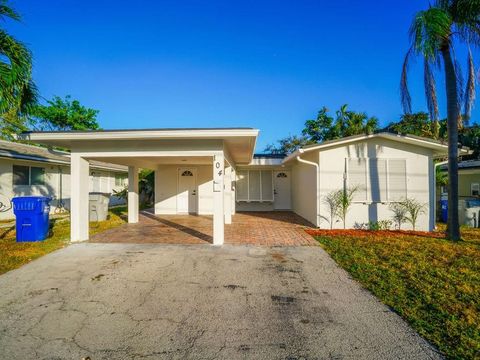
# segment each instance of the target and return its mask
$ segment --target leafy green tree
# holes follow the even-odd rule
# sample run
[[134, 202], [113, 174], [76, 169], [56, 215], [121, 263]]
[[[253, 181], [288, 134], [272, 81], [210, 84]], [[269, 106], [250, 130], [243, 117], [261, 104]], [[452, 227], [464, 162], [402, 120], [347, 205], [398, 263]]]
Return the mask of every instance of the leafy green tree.
[[303, 136], [313, 143], [317, 143], [328, 140], [338, 138], [339, 135], [335, 126], [334, 125], [334, 118], [328, 114], [328, 109], [324, 106], [318, 113], [316, 119], [308, 120], [305, 122], [305, 126], [302, 132]]
[[278, 145], [271, 144], [266, 147], [265, 151], [273, 153], [277, 153], [288, 154], [308, 144], [320, 143], [324, 141], [331, 140], [353, 135], [366, 134], [370, 134], [378, 129], [378, 120], [374, 117], [368, 117], [367, 114], [348, 110], [348, 105], [343, 105], [336, 113], [336, 118], [329, 115], [329, 110], [324, 106], [317, 114], [316, 119], [307, 120], [301, 136], [291, 135], [278, 141]]
[[273, 154], [288, 154], [292, 153], [296, 150], [308, 144], [310, 142], [303, 136], [291, 135], [279, 140], [277, 145], [273, 144], [266, 145], [265, 152]]
[[398, 133], [415, 135], [429, 138], [438, 139], [439, 137], [439, 121], [432, 121], [428, 113], [424, 112], [419, 112], [418, 113], [406, 114], [402, 115], [400, 121], [396, 123], [391, 124], [387, 129]]
[[436, 185], [439, 186], [444, 186], [448, 185], [448, 174], [445, 172], [441, 170], [440, 166], [436, 166], [435, 174], [436, 178]]
[[100, 128], [96, 118], [99, 111], [82, 106], [78, 100], [71, 100], [71, 96], [66, 96], [64, 100], [56, 95], [52, 100], [47, 101], [47, 105], [37, 105], [32, 111], [34, 128], [39, 130], [46, 131], [87, 130], [95, 130]]
[[374, 132], [378, 129], [378, 119], [374, 117], [370, 117], [365, 113], [348, 110], [348, 105], [344, 104], [336, 113], [336, 117], [335, 119], [328, 114], [328, 110], [325, 106], [319, 111], [316, 120], [307, 120], [302, 134], [307, 137], [308, 141], [314, 143], [341, 138], [354, 135], [365, 134], [370, 134]]
[[464, 146], [469, 148], [473, 151], [472, 158], [480, 158], [480, 125], [474, 123], [472, 126], [461, 128], [459, 134], [459, 142]]
[[[480, 44], [480, 0], [437, 0], [427, 10], [419, 11], [414, 17], [410, 30], [411, 46], [406, 55], [401, 78], [401, 101], [405, 113], [412, 113], [411, 97], [407, 87], [408, 82], [407, 75], [410, 59], [415, 55], [423, 58], [425, 94], [430, 115], [434, 121], [438, 120], [439, 114], [435, 80], [433, 68], [443, 66], [447, 104], [448, 159], [449, 165], [449, 184], [447, 236], [452, 240], [456, 241], [460, 239], [458, 208], [458, 128], [463, 126], [463, 122], [469, 119], [475, 95], [475, 71], [471, 51], [468, 52], [468, 76], [465, 92], [459, 80], [462, 79], [460, 66], [455, 58], [453, 44], [460, 43], [475, 45]], [[463, 116], [461, 115], [463, 104]]]
[[[11, 139], [13, 134], [27, 129], [28, 114], [32, 107], [36, 104], [37, 98], [37, 90], [32, 80], [32, 57], [31, 53], [25, 45], [13, 37], [4, 29], [0, 27], [0, 132], [0, 136], [4, 138]], [[6, 0], [0, 0], [0, 23], [4, 24], [8, 19], [16, 21], [21, 21], [20, 15], [10, 6]]]

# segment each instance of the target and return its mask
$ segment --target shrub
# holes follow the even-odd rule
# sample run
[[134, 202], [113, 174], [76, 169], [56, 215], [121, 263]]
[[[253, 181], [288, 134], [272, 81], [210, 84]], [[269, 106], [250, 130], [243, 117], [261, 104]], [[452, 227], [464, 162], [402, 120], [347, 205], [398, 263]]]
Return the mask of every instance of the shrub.
[[338, 215], [340, 203], [339, 198], [341, 190], [336, 190], [329, 192], [324, 198], [324, 202], [327, 206], [330, 214], [330, 216], [328, 220], [330, 224], [330, 229], [333, 229], [334, 220]]
[[401, 225], [406, 222], [407, 213], [407, 209], [406, 208], [402, 202], [397, 202], [393, 203], [390, 203], [389, 208], [393, 213], [393, 214], [392, 218], [394, 223], [395, 223], [398, 230], [401, 230]]
[[358, 188], [356, 187], [348, 187], [346, 188], [338, 191], [338, 204], [339, 204], [337, 212], [343, 223], [343, 228], [346, 229], [346, 217], [349, 209], [353, 201], [354, 196]]
[[406, 210], [407, 216], [406, 215], [406, 220], [411, 224], [414, 231], [416, 230], [416, 223], [419, 215], [423, 214], [425, 211], [426, 204], [423, 204], [412, 198], [406, 198], [402, 203], [402, 204]]
[[368, 229], [374, 231], [385, 230], [389, 230], [392, 224], [392, 221], [390, 220], [382, 220], [378, 221], [369, 221], [368, 225]]

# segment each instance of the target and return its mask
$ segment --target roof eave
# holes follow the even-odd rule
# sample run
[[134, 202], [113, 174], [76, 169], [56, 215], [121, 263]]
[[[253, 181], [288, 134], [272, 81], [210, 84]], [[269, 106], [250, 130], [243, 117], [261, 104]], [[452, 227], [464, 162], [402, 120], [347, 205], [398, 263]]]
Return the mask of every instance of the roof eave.
[[[376, 133], [378, 134], [359, 135], [318, 144], [313, 145], [299, 149], [286, 157], [283, 161], [284, 164], [295, 159], [303, 153], [321, 149], [333, 147], [377, 137], [388, 139], [414, 145], [428, 148], [434, 151], [434, 156], [440, 157], [446, 155], [448, 151], [448, 145], [432, 140], [419, 137], [415, 137], [389, 133]], [[459, 148], [459, 155], [472, 153], [467, 149]]]

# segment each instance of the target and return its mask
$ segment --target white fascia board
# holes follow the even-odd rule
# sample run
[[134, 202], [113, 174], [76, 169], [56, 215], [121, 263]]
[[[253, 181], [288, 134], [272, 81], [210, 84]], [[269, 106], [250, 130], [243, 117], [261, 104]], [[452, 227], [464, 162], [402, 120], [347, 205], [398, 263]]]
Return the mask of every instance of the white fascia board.
[[283, 161], [283, 159], [279, 158], [253, 158], [251, 162], [247, 165], [250, 166], [281, 166]]
[[64, 161], [53, 159], [39, 157], [27, 155], [17, 154], [14, 155], [10, 154], [2, 154], [1, 153], [0, 158], [4, 158], [18, 160], [25, 160], [39, 162], [51, 163], [55, 164], [70, 165], [70, 161], [66, 160]]
[[106, 151], [94, 152], [96, 151], [88, 152], [78, 151], [71, 152], [81, 157], [88, 158], [104, 158], [127, 157], [131, 158], [144, 157], [198, 157], [219, 155], [223, 155], [223, 150], [197, 150], [189, 151], [185, 150], [175, 151], [176, 150], [170, 151], [161, 150], [157, 151], [153, 150], [147, 151]]
[[99, 131], [87, 132], [34, 132], [17, 135], [19, 139], [28, 139], [34, 141], [49, 141], [96, 140], [127, 140], [132, 139], [136, 140], [149, 139], [197, 139], [208, 138], [212, 139], [216, 138], [243, 137], [258, 137], [259, 129], [227, 129], [223, 130], [215, 129], [203, 129], [199, 130], [167, 130], [121, 131], [107, 131], [103, 132]]

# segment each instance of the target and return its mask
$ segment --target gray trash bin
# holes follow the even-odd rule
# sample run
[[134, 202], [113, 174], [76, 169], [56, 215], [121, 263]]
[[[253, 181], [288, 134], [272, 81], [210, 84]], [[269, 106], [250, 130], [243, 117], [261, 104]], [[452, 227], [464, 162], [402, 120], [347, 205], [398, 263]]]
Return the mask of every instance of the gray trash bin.
[[103, 221], [107, 220], [108, 212], [108, 207], [110, 199], [110, 193], [92, 192], [89, 195], [89, 217], [90, 221]]
[[459, 220], [461, 225], [465, 225], [469, 227], [473, 227], [476, 228], [480, 227], [479, 225], [480, 209], [480, 199], [474, 198], [468, 198], [464, 199], [459, 199]]

